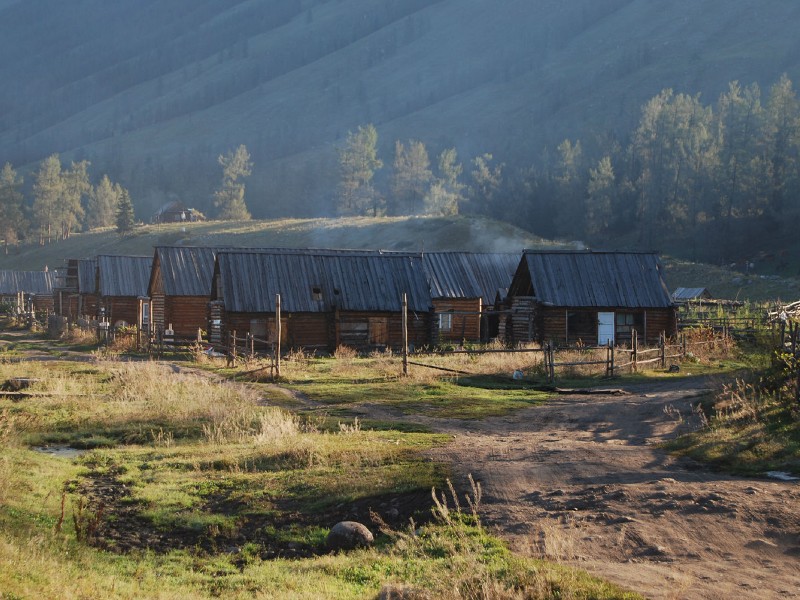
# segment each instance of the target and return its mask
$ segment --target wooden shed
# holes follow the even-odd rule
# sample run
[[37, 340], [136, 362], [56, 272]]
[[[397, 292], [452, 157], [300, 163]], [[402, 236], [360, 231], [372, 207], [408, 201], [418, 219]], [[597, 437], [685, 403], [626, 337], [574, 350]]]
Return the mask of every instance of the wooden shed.
[[364, 350], [402, 347], [402, 294], [406, 292], [408, 300], [408, 335], [411, 346], [429, 344], [430, 324], [430, 295], [421, 259], [411, 255], [374, 252], [308, 251], [241, 251], [219, 251], [216, 259], [212, 292], [212, 316], [209, 331], [219, 326], [221, 338], [226, 339], [234, 330], [241, 339], [248, 332], [260, 340], [275, 340], [276, 295], [281, 297], [282, 346], [331, 352], [341, 345]]
[[430, 286], [433, 310], [432, 323], [432, 339], [434, 344], [468, 341], [486, 341], [497, 336], [499, 328], [499, 314], [494, 308], [499, 289], [508, 289], [520, 260], [520, 254], [500, 253], [430, 252], [422, 255]]
[[[30, 305], [37, 311], [53, 311], [53, 273], [46, 271], [26, 271], [0, 270], [0, 301], [7, 303], [16, 304], [21, 294], [24, 302]], [[29, 306], [24, 306], [20, 309], [27, 310]]]
[[65, 267], [57, 269], [53, 293], [54, 301], [54, 313], [66, 317], [73, 322], [82, 318], [91, 320], [97, 318], [98, 302], [97, 279], [97, 259], [67, 259]]
[[147, 293], [152, 263], [152, 257], [102, 255], [97, 257], [97, 289], [99, 293], [98, 316], [115, 326], [140, 324], [145, 330], [150, 326], [150, 306]]
[[672, 296], [675, 303], [681, 304], [698, 301], [712, 300], [713, 296], [707, 288], [703, 287], [687, 288], [689, 287], [679, 287], [673, 292]]
[[509, 288], [508, 299], [511, 311], [505, 323], [507, 341], [516, 343], [531, 341], [542, 343], [604, 345], [608, 343], [623, 344], [631, 342], [632, 331], [636, 330], [639, 341], [649, 344], [657, 343], [662, 332], [672, 337], [677, 331], [675, 306], [663, 278], [663, 270], [657, 255], [653, 253], [599, 252], [547, 252], [525, 251]]
[[195, 337], [199, 328], [206, 329], [208, 322], [208, 307], [210, 299], [215, 260], [219, 248], [201, 247], [172, 247], [162, 246], [155, 249], [148, 289], [148, 294], [151, 300], [153, 328], [163, 331], [171, 326], [176, 336], [187, 338]]

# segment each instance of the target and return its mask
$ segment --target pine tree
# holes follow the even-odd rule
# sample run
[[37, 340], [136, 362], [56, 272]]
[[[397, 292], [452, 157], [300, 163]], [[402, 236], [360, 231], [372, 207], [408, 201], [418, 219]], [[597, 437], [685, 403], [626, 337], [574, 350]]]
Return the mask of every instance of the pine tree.
[[253, 167], [246, 146], [240, 145], [235, 151], [219, 156], [218, 161], [223, 169], [223, 179], [220, 187], [214, 194], [214, 204], [218, 211], [218, 218], [222, 220], [234, 220], [238, 221], [247, 220], [251, 218], [244, 199], [245, 193], [245, 185], [238, 180], [250, 175]]
[[410, 139], [407, 147], [398, 139], [395, 143], [395, 157], [393, 167], [392, 190], [397, 213], [415, 215], [422, 207], [422, 201], [428, 193], [431, 181], [433, 177], [430, 167], [430, 161], [424, 143]]
[[32, 208], [36, 225], [39, 231], [39, 243], [43, 246], [45, 238], [49, 242], [52, 236], [52, 226], [57, 223], [58, 209], [58, 204], [63, 192], [64, 181], [61, 175], [61, 165], [58, 153], [54, 154], [43, 160], [35, 176], [35, 181], [33, 186], [34, 200]]
[[121, 194], [118, 202], [118, 206], [116, 218], [116, 225], [118, 233], [126, 233], [132, 230], [135, 222], [134, 217], [134, 208], [129, 193], [123, 188], [121, 188]]
[[26, 224], [22, 210], [23, 196], [19, 189], [23, 182], [22, 178], [18, 178], [17, 174], [10, 163], [6, 163], [0, 172], [0, 233], [3, 237], [4, 250], [7, 255], [9, 244], [16, 243], [23, 234]]
[[350, 132], [343, 147], [338, 150], [340, 181], [337, 192], [338, 200], [338, 212], [343, 215], [365, 215], [371, 212], [373, 216], [383, 215], [384, 209], [384, 200], [371, 184], [376, 170], [382, 168], [383, 163], [377, 156], [377, 131], [372, 124], [364, 126], [360, 126], [356, 132]]
[[114, 224], [119, 202], [122, 192], [122, 188], [117, 184], [112, 184], [107, 175], [104, 175], [100, 182], [91, 190], [88, 201], [86, 215], [86, 223], [89, 228], [107, 227]]

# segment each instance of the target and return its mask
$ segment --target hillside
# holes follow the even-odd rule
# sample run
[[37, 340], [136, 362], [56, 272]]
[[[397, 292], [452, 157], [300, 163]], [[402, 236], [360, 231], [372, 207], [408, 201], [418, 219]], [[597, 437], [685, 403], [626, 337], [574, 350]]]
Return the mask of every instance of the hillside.
[[453, 250], [500, 252], [521, 252], [523, 248], [564, 247], [559, 243], [546, 241], [523, 230], [507, 224], [476, 218], [403, 218], [298, 219], [249, 222], [245, 223], [221, 222], [150, 225], [137, 228], [132, 235], [121, 236], [112, 230], [76, 234], [66, 240], [40, 246], [33, 244], [12, 248], [9, 255], [0, 255], [0, 269], [37, 270], [61, 266], [66, 258], [82, 258], [106, 254], [151, 255], [155, 246], [161, 245], [375, 249], [416, 251]]
[[[132, 235], [121, 236], [112, 230], [75, 234], [67, 240], [44, 245], [28, 244], [11, 248], [9, 255], [0, 254], [0, 269], [29, 270], [53, 269], [62, 266], [65, 259], [92, 257], [101, 254], [151, 255], [157, 245], [259, 247], [336, 248], [400, 250], [417, 251], [452, 250], [482, 252], [519, 252], [523, 249], [579, 249], [583, 245], [543, 239], [509, 224], [478, 218], [397, 217], [389, 218], [284, 219], [243, 223], [220, 222], [150, 225], [138, 227]], [[755, 264], [756, 270], [744, 274], [736, 270], [662, 256], [668, 287], [708, 287], [717, 298], [761, 300], [794, 300], [800, 297], [800, 279], [767, 275], [763, 264]]]
[[757, 0], [570, 0], [509, 0], [499, 4], [477, 0], [271, 0], [186, 0], [125, 2], [38, 0], [1, 0], [0, 5], [0, 81], [0, 159], [28, 171], [47, 155], [58, 151], [64, 159], [89, 158], [93, 173], [107, 173], [131, 189], [142, 219], [168, 198], [176, 196], [205, 211], [210, 208], [210, 195], [220, 176], [216, 156], [243, 142], [250, 150], [256, 167], [248, 183], [248, 204], [255, 217], [322, 216], [332, 213], [331, 197], [336, 178], [335, 150], [349, 130], [369, 121], [376, 125], [385, 162], [390, 163], [394, 139], [425, 141], [432, 155], [454, 145], [463, 161], [487, 151], [512, 167], [540, 162], [544, 147], [579, 136], [586, 141], [628, 132], [645, 100], [667, 87], [713, 100], [732, 79], [769, 85], [783, 72], [800, 79], [800, 57], [796, 35], [800, 4]]

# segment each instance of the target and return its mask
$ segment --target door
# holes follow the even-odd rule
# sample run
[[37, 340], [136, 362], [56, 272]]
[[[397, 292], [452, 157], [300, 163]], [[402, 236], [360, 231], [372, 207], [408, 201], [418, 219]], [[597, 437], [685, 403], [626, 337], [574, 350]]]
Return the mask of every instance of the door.
[[598, 346], [604, 346], [610, 344], [608, 343], [614, 344], [615, 324], [615, 313], [611, 312], [598, 312]]

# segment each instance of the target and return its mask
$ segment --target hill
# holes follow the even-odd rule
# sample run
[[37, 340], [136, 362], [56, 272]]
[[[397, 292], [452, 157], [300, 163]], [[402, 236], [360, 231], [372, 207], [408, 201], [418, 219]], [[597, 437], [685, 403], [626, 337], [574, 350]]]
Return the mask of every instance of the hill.
[[287, 219], [283, 220], [238, 222], [213, 222], [140, 226], [132, 234], [122, 236], [111, 230], [75, 234], [66, 240], [40, 246], [32, 244], [12, 248], [9, 255], [0, 255], [0, 269], [35, 270], [60, 267], [66, 258], [82, 258], [106, 254], [151, 255], [155, 246], [165, 245], [258, 247], [337, 248], [401, 250], [415, 251], [456, 250], [499, 252], [521, 252], [523, 248], [562, 247], [566, 245], [544, 240], [528, 232], [505, 223], [469, 217], [447, 218], [400, 217], [392, 218]]
[[256, 167], [248, 185], [248, 204], [256, 217], [321, 216], [332, 214], [331, 193], [336, 178], [335, 149], [350, 129], [371, 121], [378, 128], [382, 155], [390, 160], [394, 139], [424, 140], [432, 154], [454, 146], [463, 160], [488, 151], [511, 166], [528, 166], [541, 160], [543, 149], [569, 137], [586, 140], [624, 134], [638, 120], [642, 103], [666, 87], [714, 99], [732, 79], [769, 85], [783, 72], [800, 79], [800, 54], [796, 34], [800, 4], [757, 0], [570, 0], [508, 0], [500, 4], [478, 0], [271, 0], [186, 0], [125, 2], [38, 0], [1, 0], [0, 13], [0, 159], [28, 170], [50, 153], [59, 152], [64, 159], [90, 159], [94, 173], [106, 173], [131, 188], [141, 217], [147, 216], [168, 197], [178, 197], [203, 210], [209, 209], [211, 191], [220, 177], [216, 157], [243, 142], [250, 149]]
[[[338, 248], [421, 251], [452, 250], [483, 252], [519, 252], [523, 249], [580, 249], [583, 244], [547, 240], [508, 224], [481, 218], [396, 217], [380, 218], [293, 219], [254, 221], [244, 223], [224, 222], [148, 225], [139, 227], [130, 235], [122, 236], [111, 230], [75, 234], [66, 240], [41, 246], [33, 244], [12, 247], [8, 255], [0, 254], [0, 269], [30, 270], [61, 267], [66, 259], [91, 257], [101, 254], [151, 255], [157, 245], [257, 247]], [[725, 268], [662, 256], [667, 284], [671, 287], [708, 287], [717, 298], [761, 300], [793, 300], [800, 297], [800, 279], [769, 275], [762, 264], [754, 264], [755, 270], [745, 273], [732, 268]]]

